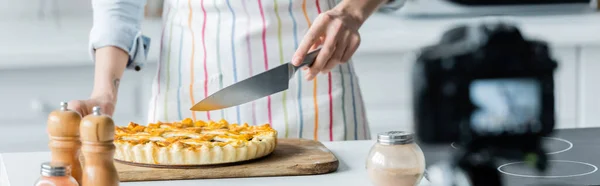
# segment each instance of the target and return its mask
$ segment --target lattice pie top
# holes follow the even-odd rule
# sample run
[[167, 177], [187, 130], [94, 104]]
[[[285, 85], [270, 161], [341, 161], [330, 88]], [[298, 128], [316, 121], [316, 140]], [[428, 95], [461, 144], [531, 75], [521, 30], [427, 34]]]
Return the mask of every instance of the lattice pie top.
[[247, 124], [240, 125], [236, 124], [230, 124], [224, 120], [217, 122], [212, 121], [206, 122], [201, 120], [193, 122], [189, 117], [180, 122], [166, 123], [152, 123], [147, 126], [143, 126], [131, 121], [126, 127], [115, 127], [115, 143], [127, 143], [132, 145], [152, 143], [158, 147], [169, 147], [173, 145], [189, 149], [198, 149], [204, 146], [208, 147], [219, 146], [223, 147], [229, 145], [235, 147], [242, 147], [248, 144], [247, 142], [259, 140], [263, 138], [275, 138], [277, 132], [267, 124], [259, 126], [250, 126]]

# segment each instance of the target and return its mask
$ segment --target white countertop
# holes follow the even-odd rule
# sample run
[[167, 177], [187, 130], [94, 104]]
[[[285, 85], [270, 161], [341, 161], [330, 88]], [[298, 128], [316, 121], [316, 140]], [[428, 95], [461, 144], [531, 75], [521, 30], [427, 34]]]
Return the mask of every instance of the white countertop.
[[[91, 18], [82, 17], [78, 18], [63, 18], [60, 22], [60, 26], [54, 21], [35, 20], [27, 21], [7, 21], [0, 24], [8, 29], [0, 29], [0, 39], [3, 43], [0, 47], [0, 69], [24, 68], [67, 65], [71, 66], [84, 65], [92, 65], [87, 49], [88, 37], [92, 25]], [[437, 41], [443, 32], [452, 26], [458, 23], [477, 21], [484, 19], [495, 19], [499, 17], [449, 18], [409, 18], [394, 14], [376, 13], [370, 17], [361, 29], [362, 43], [356, 54], [379, 52], [403, 52], [413, 50]], [[575, 15], [550, 15], [538, 16], [502, 17], [518, 24], [525, 34], [543, 39], [556, 46], [589, 45], [600, 45], [600, 13], [582, 13]], [[149, 60], [154, 63], [158, 58], [161, 27], [161, 19], [151, 19], [145, 21], [142, 27], [144, 34], [152, 38], [151, 50], [149, 54]]]
[[[189, 186], [208, 185], [212, 186], [231, 185], [257, 186], [274, 185], [298, 186], [317, 185], [324, 185], [365, 186], [371, 185], [368, 179], [365, 168], [365, 163], [368, 152], [374, 141], [345, 141], [343, 142], [323, 142], [323, 144], [333, 152], [340, 161], [338, 170], [332, 173], [320, 175], [302, 176], [269, 177], [247, 178], [208, 179], [190, 180], [163, 181], [141, 182], [122, 182], [121, 186], [157, 186], [168, 185]], [[0, 154], [0, 186], [19, 186], [32, 185], [39, 176], [40, 166], [41, 163], [50, 159], [50, 152], [33, 152], [31, 153], [6, 153]], [[424, 179], [419, 185], [424, 186], [430, 184]]]

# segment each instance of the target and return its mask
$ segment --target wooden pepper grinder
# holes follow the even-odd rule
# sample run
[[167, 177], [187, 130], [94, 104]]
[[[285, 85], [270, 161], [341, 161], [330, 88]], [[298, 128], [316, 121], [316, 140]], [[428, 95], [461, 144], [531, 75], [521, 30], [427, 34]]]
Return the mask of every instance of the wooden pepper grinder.
[[81, 144], [79, 127], [81, 119], [81, 115], [73, 110], [67, 110], [67, 102], [61, 102], [61, 108], [50, 113], [47, 122], [47, 131], [49, 135], [49, 147], [51, 151], [51, 162], [68, 164], [71, 168], [71, 174], [79, 184], [81, 184], [82, 174], [82, 168], [80, 162], [80, 150]]
[[101, 114], [100, 107], [93, 107], [93, 114], [85, 116], [82, 120], [80, 126], [81, 139], [83, 145], [81, 150], [84, 156], [84, 167], [83, 182], [82, 186], [119, 186], [119, 179], [113, 160], [113, 156], [115, 151], [115, 147], [113, 143], [115, 126], [113, 121], [109, 116]]

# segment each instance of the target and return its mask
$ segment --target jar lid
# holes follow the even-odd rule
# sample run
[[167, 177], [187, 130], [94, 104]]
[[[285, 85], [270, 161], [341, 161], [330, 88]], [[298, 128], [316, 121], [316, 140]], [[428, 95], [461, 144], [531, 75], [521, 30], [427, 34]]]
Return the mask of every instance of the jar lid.
[[387, 132], [383, 132], [378, 134], [377, 138], [377, 142], [383, 144], [405, 144], [412, 143], [414, 134], [409, 132], [401, 131], [389, 131]]
[[41, 164], [41, 174], [44, 176], [63, 176], [70, 175], [70, 168], [69, 164], [54, 162], [45, 162]]

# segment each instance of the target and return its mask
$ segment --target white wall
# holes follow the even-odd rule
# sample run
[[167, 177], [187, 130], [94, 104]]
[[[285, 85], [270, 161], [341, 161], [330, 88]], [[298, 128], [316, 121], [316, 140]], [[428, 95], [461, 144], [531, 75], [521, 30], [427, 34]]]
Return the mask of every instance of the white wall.
[[2, 0], [0, 3], [0, 20], [37, 20], [41, 18], [53, 19], [62, 17], [65, 18], [81, 16], [92, 17], [91, 12], [91, 0]]

